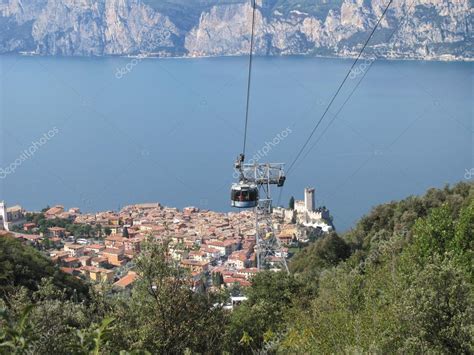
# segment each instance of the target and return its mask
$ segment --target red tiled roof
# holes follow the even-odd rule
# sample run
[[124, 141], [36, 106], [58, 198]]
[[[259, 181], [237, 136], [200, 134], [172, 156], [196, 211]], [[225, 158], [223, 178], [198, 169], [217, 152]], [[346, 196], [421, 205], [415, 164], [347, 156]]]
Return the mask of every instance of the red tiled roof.
[[44, 213], [47, 215], [53, 215], [61, 213], [64, 211], [64, 207], [59, 205], [51, 208]]
[[116, 282], [115, 281], [114, 286], [125, 288], [132, 284], [137, 278], [138, 276], [135, 272], [129, 271], [128, 274]]
[[77, 250], [85, 248], [83, 245], [75, 244], [74, 244], [70, 243], [72, 244], [67, 244], [64, 246], [70, 249], [77, 249]]
[[105, 247], [105, 246], [98, 244], [92, 244], [87, 246], [86, 245], [86, 249], [104, 249]]
[[51, 227], [49, 228], [48, 229], [48, 230], [53, 231], [61, 232], [62, 231], [66, 231], [66, 229], [61, 227]]
[[68, 257], [63, 259], [64, 262], [69, 262], [67, 263], [71, 262], [80, 260], [75, 257]]
[[202, 261], [187, 259], [185, 259], [181, 261], [182, 264], [187, 265], [204, 266], [208, 265], [210, 263], [206, 261]]
[[251, 286], [251, 282], [248, 281], [244, 279], [228, 277], [229, 278], [224, 278], [224, 282], [227, 284], [232, 283], [238, 283], [242, 286], [246, 287]]
[[24, 239], [32, 241], [37, 241], [42, 238], [38, 235], [34, 235], [20, 234], [17, 234], [13, 235], [17, 238]]
[[108, 254], [121, 255], [125, 252], [124, 251], [120, 249], [116, 249], [108, 248], [102, 251], [103, 254]]
[[61, 271], [72, 275], [73, 273], [76, 269], [72, 268], [65, 267], [61, 267], [60, 269]]
[[122, 242], [127, 239], [119, 235], [112, 235], [110, 236], [109, 236], [104, 240], [109, 241], [118, 241]]
[[247, 257], [245, 253], [238, 252], [234, 252], [229, 256], [229, 260], [239, 260], [245, 262], [247, 259]]

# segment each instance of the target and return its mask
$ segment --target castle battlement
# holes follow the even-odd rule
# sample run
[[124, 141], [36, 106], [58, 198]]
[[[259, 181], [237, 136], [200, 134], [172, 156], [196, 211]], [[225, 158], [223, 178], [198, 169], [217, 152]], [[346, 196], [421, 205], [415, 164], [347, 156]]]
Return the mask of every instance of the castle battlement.
[[294, 210], [282, 208], [274, 208], [274, 215], [282, 219], [286, 222], [296, 221], [299, 224], [307, 226], [319, 226], [325, 231], [332, 230], [332, 225], [330, 221], [330, 215], [329, 210], [325, 207], [320, 207], [316, 208], [315, 195], [315, 189], [310, 187], [304, 189], [304, 200], [296, 200], [294, 204]]

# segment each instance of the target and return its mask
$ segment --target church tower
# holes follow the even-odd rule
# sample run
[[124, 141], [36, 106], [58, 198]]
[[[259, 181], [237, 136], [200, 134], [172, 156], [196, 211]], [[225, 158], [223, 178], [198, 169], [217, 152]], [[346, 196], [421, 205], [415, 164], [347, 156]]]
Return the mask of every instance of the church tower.
[[7, 207], [5, 202], [4, 201], [0, 201], [0, 219], [1, 227], [6, 230], [8, 231], [8, 226], [7, 211]]

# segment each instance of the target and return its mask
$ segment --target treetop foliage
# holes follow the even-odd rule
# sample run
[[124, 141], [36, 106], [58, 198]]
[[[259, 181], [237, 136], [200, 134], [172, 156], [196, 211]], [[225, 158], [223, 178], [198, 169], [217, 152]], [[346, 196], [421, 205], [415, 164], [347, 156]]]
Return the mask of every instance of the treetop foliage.
[[[332, 233], [320, 236], [297, 254], [290, 262], [291, 274], [268, 271], [259, 273], [253, 278], [251, 287], [242, 290], [249, 299], [230, 312], [222, 308], [230, 293], [201, 293], [192, 291], [192, 275], [179, 268], [167, 254], [166, 245], [149, 242], [136, 262], [136, 271], [139, 277], [130, 293], [115, 293], [106, 285], [92, 287], [65, 276], [35, 250], [9, 237], [0, 239], [0, 353], [111, 354], [192, 354], [261, 354], [398, 353], [469, 354], [474, 353], [474, 300], [473, 277], [474, 185], [462, 183], [455, 186], [429, 190], [424, 196], [412, 197], [378, 206], [360, 220], [352, 230], [342, 234]], [[213, 278], [214, 285], [221, 285], [222, 275], [215, 274]]]

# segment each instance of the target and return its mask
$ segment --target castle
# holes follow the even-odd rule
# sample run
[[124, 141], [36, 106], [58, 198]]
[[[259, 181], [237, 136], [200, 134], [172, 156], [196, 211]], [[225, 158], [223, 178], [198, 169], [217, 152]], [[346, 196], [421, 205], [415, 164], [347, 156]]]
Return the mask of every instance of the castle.
[[287, 209], [279, 207], [274, 209], [274, 216], [284, 219], [286, 223], [295, 222], [301, 225], [317, 228], [319, 227], [325, 231], [329, 231], [333, 229], [330, 219], [331, 219], [329, 211], [326, 207], [316, 207], [315, 196], [315, 189], [307, 187], [304, 191], [304, 200], [296, 200], [294, 204], [294, 209]]

